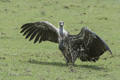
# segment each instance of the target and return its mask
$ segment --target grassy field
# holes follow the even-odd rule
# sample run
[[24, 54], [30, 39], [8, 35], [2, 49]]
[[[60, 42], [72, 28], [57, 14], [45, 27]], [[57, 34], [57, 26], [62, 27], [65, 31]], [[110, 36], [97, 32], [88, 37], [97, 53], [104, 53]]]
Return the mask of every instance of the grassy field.
[[[120, 0], [58, 0], [5, 0], [0, 0], [0, 80], [120, 80], [120, 35], [119, 37], [120, 31]], [[95, 63], [86, 62], [82, 62], [78, 59], [76, 62], [74, 67], [66, 66], [64, 57], [58, 48], [58, 44], [53, 43], [49, 42], [43, 42], [40, 44], [36, 43], [35, 45], [32, 40], [30, 43], [29, 41], [24, 39], [24, 38], [20, 32], [20, 27], [24, 24], [29, 22], [44, 21], [48, 21], [58, 27], [58, 21], [59, 21], [62, 20], [65, 22], [65, 29], [72, 34], [76, 34], [80, 32], [81, 28], [84, 26], [88, 27], [102, 38], [108, 44], [111, 49], [113, 53], [114, 57], [111, 57], [110, 53], [108, 52], [107, 52], [103, 55], [101, 57], [99, 61]]]

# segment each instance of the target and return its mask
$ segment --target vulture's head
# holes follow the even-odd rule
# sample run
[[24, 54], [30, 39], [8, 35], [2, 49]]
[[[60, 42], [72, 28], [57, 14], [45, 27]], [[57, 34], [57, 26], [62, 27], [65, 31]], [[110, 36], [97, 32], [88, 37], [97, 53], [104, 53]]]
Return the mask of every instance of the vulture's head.
[[64, 26], [64, 22], [63, 21], [59, 21], [59, 26], [62, 27]]

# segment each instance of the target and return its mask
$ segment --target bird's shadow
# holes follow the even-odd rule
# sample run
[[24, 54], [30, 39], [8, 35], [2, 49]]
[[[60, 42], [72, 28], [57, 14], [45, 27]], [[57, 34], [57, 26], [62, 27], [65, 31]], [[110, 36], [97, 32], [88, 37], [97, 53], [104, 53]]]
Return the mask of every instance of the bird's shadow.
[[29, 60], [28, 62], [34, 64], [46, 65], [49, 66], [49, 65], [52, 66], [56, 66], [65, 67], [66, 65], [64, 63], [60, 62], [51, 62], [39, 61], [36, 60], [32, 61]]
[[[28, 61], [29, 63], [36, 64], [44, 65], [51, 66], [55, 66], [62, 67], [66, 67], [68, 66], [64, 63], [60, 62], [51, 62], [39, 61], [36, 60], [32, 61]], [[90, 69], [95, 70], [107, 70], [109, 69], [101, 66], [95, 65], [76, 65], [75, 63], [74, 67], [78, 67]]]

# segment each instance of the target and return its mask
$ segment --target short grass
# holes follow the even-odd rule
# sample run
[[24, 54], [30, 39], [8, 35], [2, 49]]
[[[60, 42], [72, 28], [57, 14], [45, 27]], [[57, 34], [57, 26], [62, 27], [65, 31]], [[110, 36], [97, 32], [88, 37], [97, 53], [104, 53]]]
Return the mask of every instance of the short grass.
[[[120, 31], [120, 0], [0, 0], [0, 80], [120, 80], [120, 35], [119, 37]], [[67, 66], [66, 67], [64, 58], [58, 48], [58, 44], [53, 43], [49, 42], [42, 42], [41, 44], [35, 43], [37, 44], [33, 44], [33, 41], [29, 42], [28, 40], [25, 40], [23, 36], [19, 33], [21, 29], [19, 28], [24, 24], [29, 22], [44, 21], [48, 21], [55, 25], [56, 26], [58, 26], [58, 21], [59, 21], [62, 20], [65, 22], [65, 29], [72, 34], [76, 34], [80, 32], [80, 31], [83, 26], [87, 26], [88, 27], [102, 38], [108, 44], [111, 49], [113, 53], [114, 57], [110, 57], [112, 56], [107, 52], [103, 55], [101, 57], [99, 61], [95, 63], [91, 62], [82, 62], [79, 60], [77, 60], [74, 67]]]

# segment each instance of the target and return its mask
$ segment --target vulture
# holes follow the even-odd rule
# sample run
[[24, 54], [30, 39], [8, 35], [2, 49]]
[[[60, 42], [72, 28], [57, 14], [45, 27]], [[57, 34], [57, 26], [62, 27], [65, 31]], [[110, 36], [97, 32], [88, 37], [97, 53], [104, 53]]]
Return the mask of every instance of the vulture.
[[99, 58], [104, 52], [109, 51], [112, 56], [112, 53], [110, 49], [103, 39], [102, 39], [96, 34], [87, 27], [84, 27], [82, 28], [80, 33], [76, 35], [72, 35], [70, 34], [65, 30], [64, 29], [64, 23], [63, 21], [59, 21], [59, 29], [55, 26], [49, 22], [47, 21], [38, 21], [40, 22], [28, 23], [24, 24], [21, 28], [21, 32], [19, 33], [23, 33], [23, 37], [24, 35], [27, 40], [28, 37], [30, 42], [33, 38], [34, 39], [34, 43], [36, 43], [38, 41], [40, 44], [43, 41], [50, 41], [56, 43], [60, 44], [59, 45], [59, 48], [66, 60], [66, 64], [67, 66], [70, 62], [71, 65], [74, 65], [75, 62], [78, 57], [81, 61], [85, 61], [96, 62]]

